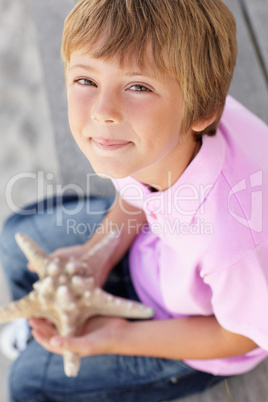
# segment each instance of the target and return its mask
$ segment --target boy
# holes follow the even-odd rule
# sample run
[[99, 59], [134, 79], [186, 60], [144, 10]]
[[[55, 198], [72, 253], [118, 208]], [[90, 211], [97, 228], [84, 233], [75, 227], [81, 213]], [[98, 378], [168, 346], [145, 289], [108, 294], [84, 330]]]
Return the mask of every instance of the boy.
[[[267, 165], [265, 153], [260, 151], [267, 143], [267, 127], [230, 97], [225, 103], [236, 59], [235, 23], [229, 11], [220, 0], [84, 0], [79, 2], [66, 20], [62, 50], [65, 65], [70, 127], [77, 143], [98, 175], [111, 177], [120, 195], [100, 225], [100, 229], [114, 226], [120, 229], [120, 244], [98, 279], [103, 286], [114, 266], [124, 271], [128, 297], [137, 298], [156, 309], [153, 321], [131, 321], [115, 318], [97, 317], [90, 319], [79, 338], [60, 338], [51, 323], [38, 319], [30, 319], [34, 339], [13, 365], [10, 378], [10, 399], [35, 401], [62, 400], [74, 401], [93, 400], [103, 401], [168, 400], [203, 390], [226, 376], [243, 373], [253, 368], [268, 355], [268, 324], [265, 318], [267, 301], [267, 218], [261, 204], [267, 195]], [[84, 241], [82, 245], [57, 250], [54, 254], [63, 257], [72, 254], [78, 256], [101, 240], [106, 230], [98, 230], [90, 240], [69, 238], [65, 226], [57, 229], [50, 210], [46, 216], [12, 217], [3, 233], [2, 250], [15, 231], [25, 231], [50, 250]], [[15, 297], [29, 289], [34, 279], [34, 274], [18, 273], [25, 262], [16, 262], [12, 271], [5, 251], [2, 257]], [[65, 379], [59, 355], [65, 348], [85, 356], [77, 379]], [[91, 227], [102, 219], [98, 214], [87, 215], [85, 206], [75, 217], [76, 221], [90, 221]], [[90, 200], [90, 211], [101, 211], [113, 201]], [[249, 184], [259, 190], [252, 195]], [[60, 207], [55, 201], [54, 216]], [[128, 277], [128, 264], [134, 288]]]

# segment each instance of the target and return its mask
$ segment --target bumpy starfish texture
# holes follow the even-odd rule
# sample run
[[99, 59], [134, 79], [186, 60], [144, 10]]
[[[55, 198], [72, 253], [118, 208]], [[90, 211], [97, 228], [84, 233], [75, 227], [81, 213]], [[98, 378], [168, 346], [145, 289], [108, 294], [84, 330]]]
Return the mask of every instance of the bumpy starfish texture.
[[[33, 286], [33, 291], [23, 298], [0, 307], [0, 323], [7, 322], [19, 318], [42, 317], [48, 319], [54, 323], [60, 335], [65, 336], [79, 336], [83, 326], [89, 318], [96, 315], [146, 319], [153, 317], [153, 310], [139, 303], [113, 296], [100, 288], [97, 284], [98, 273], [112, 254], [118, 241], [117, 232], [110, 232], [107, 236], [80, 259], [70, 258], [64, 261], [58, 258], [51, 258], [32, 240], [24, 234], [16, 233], [16, 240], [21, 249], [38, 274], [39, 279]], [[77, 376], [80, 366], [80, 355], [65, 351], [63, 355], [65, 374], [69, 377]]]

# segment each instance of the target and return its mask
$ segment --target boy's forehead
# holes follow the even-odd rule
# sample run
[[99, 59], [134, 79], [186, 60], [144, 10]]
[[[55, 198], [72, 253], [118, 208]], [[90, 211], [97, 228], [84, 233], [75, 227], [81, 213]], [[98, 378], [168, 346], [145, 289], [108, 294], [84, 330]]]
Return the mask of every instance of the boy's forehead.
[[98, 48], [96, 47], [90, 50], [83, 48], [75, 50], [71, 53], [70, 60], [68, 64], [68, 72], [73, 70], [76, 68], [86, 68], [93, 64], [98, 64], [98, 61], [107, 65], [107, 67], [113, 65], [126, 74], [133, 75], [142, 75], [150, 77], [156, 79], [163, 79], [163, 72], [160, 71], [155, 62], [152, 51], [150, 46], [147, 46], [141, 63], [138, 62], [138, 55], [134, 52], [125, 52], [123, 57], [119, 54], [115, 54], [109, 57], [105, 57], [100, 58], [94, 56], [97, 52]]

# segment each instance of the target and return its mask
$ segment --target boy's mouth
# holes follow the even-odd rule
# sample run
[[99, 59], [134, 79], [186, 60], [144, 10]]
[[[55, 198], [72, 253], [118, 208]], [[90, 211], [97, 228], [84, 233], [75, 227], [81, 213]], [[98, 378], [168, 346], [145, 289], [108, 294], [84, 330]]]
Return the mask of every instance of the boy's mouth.
[[115, 150], [126, 147], [128, 145], [132, 142], [128, 141], [120, 140], [112, 140], [100, 138], [91, 138], [92, 141], [95, 146], [100, 149], [105, 150]]

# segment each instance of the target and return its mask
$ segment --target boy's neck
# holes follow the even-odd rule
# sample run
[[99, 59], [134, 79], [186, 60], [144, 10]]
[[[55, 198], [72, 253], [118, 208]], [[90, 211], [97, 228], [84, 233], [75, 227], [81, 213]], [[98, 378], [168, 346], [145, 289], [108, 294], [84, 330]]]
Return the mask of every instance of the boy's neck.
[[162, 191], [166, 190], [176, 183], [177, 181], [199, 152], [202, 145], [202, 140], [198, 141], [194, 140], [193, 144], [182, 143], [181, 151], [180, 154], [176, 154], [170, 159], [170, 155], [163, 165], [153, 166], [149, 170], [145, 181], [139, 173], [132, 175], [133, 178], [141, 182], [147, 186], [150, 190], [152, 192]]

